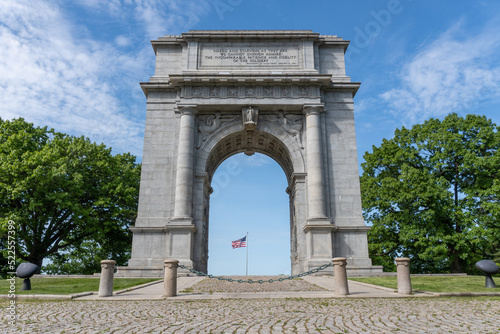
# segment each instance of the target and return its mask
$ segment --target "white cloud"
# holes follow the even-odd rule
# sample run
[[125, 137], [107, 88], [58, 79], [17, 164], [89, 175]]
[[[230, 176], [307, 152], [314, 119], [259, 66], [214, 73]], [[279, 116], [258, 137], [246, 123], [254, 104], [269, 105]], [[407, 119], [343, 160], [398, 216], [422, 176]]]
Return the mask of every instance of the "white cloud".
[[[118, 152], [129, 151], [136, 155], [142, 155], [145, 108], [145, 99], [139, 86], [139, 81], [144, 81], [153, 73], [154, 55], [147, 41], [162, 35], [182, 32], [197, 21], [207, 9], [207, 3], [203, 0], [198, 8], [195, 1], [124, 0], [82, 0], [79, 20], [75, 22], [59, 1], [45, 0], [20, 0], [12, 1], [0, 0], [0, 117], [7, 119], [22, 117], [36, 125], [52, 127], [58, 131], [76, 135], [83, 135], [112, 147]], [[117, 29], [117, 34], [103, 41], [104, 35], [100, 33], [93, 40], [91, 26], [85, 26], [87, 15], [94, 15], [90, 22], [98, 21], [118, 23], [129, 28], [127, 32]], [[136, 45], [138, 40], [143, 42], [133, 50], [124, 48]], [[107, 34], [115, 32], [109, 29], [102, 32]], [[194, 5], [197, 9], [190, 12]]]
[[[122, 65], [134, 62], [134, 57], [120, 54], [109, 45], [75, 37], [76, 27], [66, 20], [64, 15], [54, 4], [36, 0], [21, 0], [0, 6], [0, 55], [0, 101], [0, 117], [7, 119], [22, 117], [41, 126], [47, 125], [59, 131], [77, 135], [84, 135], [98, 142], [102, 141], [120, 151], [131, 151], [135, 154], [141, 154], [143, 123], [134, 121], [117, 97], [113, 81], [116, 75], [123, 70]], [[116, 85], [122, 89], [128, 85], [120, 83]]]
[[76, 3], [81, 6], [90, 9], [101, 12], [104, 12], [110, 15], [115, 17], [119, 17], [124, 15], [128, 12], [122, 7], [125, 5], [131, 5], [131, 0], [124, 0], [126, 1], [118, 0], [75, 0]]
[[186, 0], [182, 1], [176, 0], [135, 0], [135, 6], [136, 18], [142, 23], [147, 33], [152, 39], [163, 35], [178, 34], [188, 29], [199, 22], [200, 17], [205, 14], [210, 10], [210, 6], [207, 0]]
[[500, 37], [495, 24], [488, 25], [477, 35], [466, 35], [460, 22], [416, 54], [411, 60], [402, 67], [401, 74], [401, 87], [392, 89], [379, 96], [388, 104], [390, 111], [402, 118], [404, 122], [412, 124], [433, 117], [441, 117], [450, 113], [471, 109], [477, 104], [486, 100], [500, 95]]
[[128, 46], [131, 44], [131, 41], [129, 37], [122, 35], [120, 35], [115, 38], [115, 43], [119, 46], [123, 47]]
[[211, 9], [210, 4], [208, 0], [78, 0], [79, 4], [86, 8], [100, 13], [104, 12], [114, 17], [117, 17], [123, 20], [132, 20], [134, 25], [139, 24], [149, 39], [156, 38], [164, 35], [179, 34], [189, 29], [194, 25], [199, 22], [200, 17], [208, 13]]

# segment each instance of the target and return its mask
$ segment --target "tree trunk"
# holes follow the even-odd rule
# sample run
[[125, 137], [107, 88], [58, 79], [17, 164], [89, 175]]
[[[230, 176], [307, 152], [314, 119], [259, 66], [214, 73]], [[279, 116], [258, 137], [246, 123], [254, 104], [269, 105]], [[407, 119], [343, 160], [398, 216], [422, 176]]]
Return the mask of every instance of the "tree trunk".
[[462, 260], [459, 256], [458, 252], [457, 251], [454, 247], [450, 247], [450, 257], [452, 262], [451, 263], [451, 273], [462, 273]]
[[37, 270], [36, 274], [40, 274], [42, 265], [43, 263], [44, 257], [30, 256], [29, 255], [28, 260], [29, 262], [35, 264], [39, 267], [38, 272]]

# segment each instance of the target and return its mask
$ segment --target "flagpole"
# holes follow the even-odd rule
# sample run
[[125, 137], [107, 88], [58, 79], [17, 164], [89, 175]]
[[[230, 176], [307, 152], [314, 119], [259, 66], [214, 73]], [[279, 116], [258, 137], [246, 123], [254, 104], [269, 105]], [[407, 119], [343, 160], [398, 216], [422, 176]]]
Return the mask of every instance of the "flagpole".
[[248, 250], [249, 246], [248, 239], [248, 233], [247, 231], [246, 240], [246, 276], [248, 276]]

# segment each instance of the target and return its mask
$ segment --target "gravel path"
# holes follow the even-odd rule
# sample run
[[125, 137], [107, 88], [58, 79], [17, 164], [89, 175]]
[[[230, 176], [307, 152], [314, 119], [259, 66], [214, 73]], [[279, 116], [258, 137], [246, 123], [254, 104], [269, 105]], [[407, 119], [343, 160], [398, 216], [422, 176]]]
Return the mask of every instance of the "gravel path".
[[[244, 276], [225, 276], [225, 278], [230, 278], [236, 281], [235, 282], [231, 282], [220, 280], [214, 278], [210, 279], [206, 279], [194, 285], [192, 288], [192, 293], [214, 293], [218, 292], [229, 293], [258, 292], [305, 291], [326, 291], [326, 289], [320, 287], [309, 283], [301, 279], [297, 279], [280, 281], [278, 280], [284, 276], [252, 276], [248, 277]], [[250, 279], [256, 282], [252, 284], [244, 283], [238, 283], [237, 280], [248, 280]], [[272, 279], [273, 283], [258, 283], [259, 280], [265, 281]]]

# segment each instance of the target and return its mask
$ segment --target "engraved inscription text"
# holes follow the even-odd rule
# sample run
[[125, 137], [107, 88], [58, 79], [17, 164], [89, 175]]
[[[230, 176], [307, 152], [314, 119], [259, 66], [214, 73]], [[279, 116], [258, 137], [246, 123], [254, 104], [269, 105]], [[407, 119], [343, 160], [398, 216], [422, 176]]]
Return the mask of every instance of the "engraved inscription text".
[[238, 47], [205, 46], [201, 48], [200, 61], [201, 67], [219, 67], [252, 66], [299, 66], [299, 46], [285, 47], [260, 47], [256, 46]]

